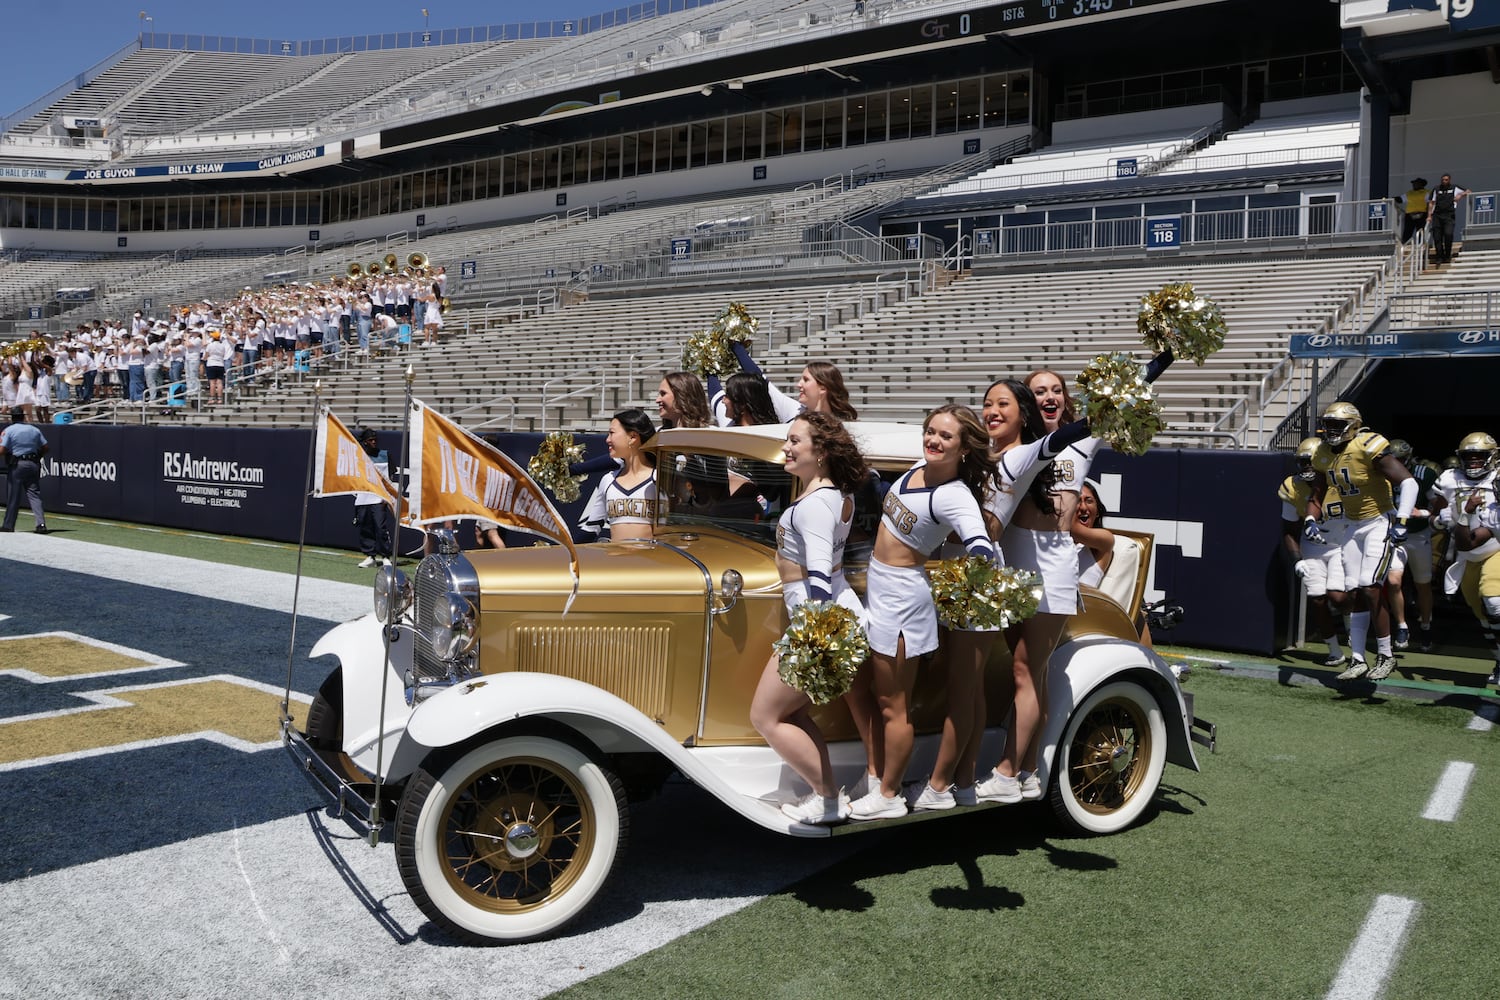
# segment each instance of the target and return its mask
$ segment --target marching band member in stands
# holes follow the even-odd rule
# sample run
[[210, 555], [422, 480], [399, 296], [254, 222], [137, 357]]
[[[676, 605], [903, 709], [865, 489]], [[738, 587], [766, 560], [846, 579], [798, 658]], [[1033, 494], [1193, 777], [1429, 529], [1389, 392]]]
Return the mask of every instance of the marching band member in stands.
[[658, 495], [652, 458], [643, 448], [656, 431], [645, 411], [638, 409], [628, 409], [616, 413], [610, 424], [605, 443], [610, 456], [620, 463], [620, 467], [603, 478], [589, 502], [579, 523], [581, 529], [597, 535], [607, 527], [612, 540], [651, 539], [658, 512]]
[[968, 553], [992, 558], [995, 554], [980, 511], [980, 501], [994, 476], [996, 466], [983, 425], [970, 408], [950, 403], [931, 411], [923, 425], [923, 459], [902, 476], [886, 494], [881, 520], [867, 572], [868, 633], [871, 650], [870, 684], [882, 713], [873, 738], [871, 772], [881, 774], [880, 784], [852, 804], [851, 819], [873, 820], [905, 815], [908, 807], [901, 797], [903, 778], [913, 750], [914, 730], [907, 711], [920, 659], [938, 647], [937, 615], [924, 563], [950, 533], [955, 532]]
[[[786, 473], [803, 481], [803, 489], [778, 520], [776, 561], [789, 616], [804, 601], [834, 601], [863, 618], [864, 608], [843, 576], [843, 554], [854, 515], [854, 494], [863, 485], [869, 471], [851, 436], [836, 417], [812, 412], [794, 420], [789, 427], [784, 451]], [[849, 817], [851, 804], [835, 783], [826, 741], [809, 714], [809, 696], [785, 683], [778, 674], [778, 657], [773, 653], [762, 675], [750, 707], [751, 724], [813, 790], [806, 798], [781, 808], [790, 819], [809, 824], [831, 824]]]
[[1314, 625], [1322, 634], [1329, 648], [1323, 666], [1342, 667], [1348, 662], [1339, 642], [1337, 617], [1345, 613], [1347, 599], [1342, 550], [1344, 524], [1339, 493], [1318, 466], [1331, 467], [1333, 455], [1327, 444], [1317, 437], [1310, 437], [1300, 442], [1296, 454], [1296, 472], [1284, 480], [1278, 491], [1282, 506], [1283, 547], [1294, 560], [1294, 571], [1301, 580], [1313, 609]]
[[[1415, 506], [1418, 484], [1391, 452], [1388, 440], [1365, 427], [1358, 409], [1346, 402], [1335, 402], [1326, 409], [1319, 423], [1320, 434], [1336, 456], [1329, 475], [1340, 494], [1346, 531], [1343, 554], [1346, 583], [1354, 594], [1349, 626], [1352, 663], [1338, 678], [1349, 681], [1366, 675], [1372, 680], [1383, 680], [1395, 667], [1389, 612], [1382, 593], [1395, 548], [1406, 540], [1408, 520]], [[1366, 666], [1366, 644], [1373, 617], [1378, 653], [1374, 667]], [[1392, 500], [1392, 487], [1400, 490], [1395, 504]]]

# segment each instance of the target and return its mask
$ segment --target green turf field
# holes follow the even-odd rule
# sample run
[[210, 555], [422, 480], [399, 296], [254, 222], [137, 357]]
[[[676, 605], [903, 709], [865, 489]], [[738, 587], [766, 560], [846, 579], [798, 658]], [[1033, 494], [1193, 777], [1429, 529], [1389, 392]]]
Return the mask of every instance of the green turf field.
[[[1500, 828], [1500, 798], [1493, 793], [1500, 760], [1494, 732], [1469, 730], [1475, 708], [1285, 685], [1199, 669], [1186, 686], [1197, 696], [1198, 713], [1219, 724], [1220, 752], [1201, 755], [1201, 773], [1168, 767], [1158, 808], [1141, 825], [1111, 838], [1071, 839], [1057, 835], [1044, 806], [1025, 805], [869, 835], [868, 847], [849, 860], [635, 961], [559, 994], [569, 1000], [645, 995], [669, 997], [1138, 997], [1293, 998], [1326, 996], [1376, 897], [1393, 893], [1419, 905], [1384, 997], [1495, 997], [1500, 965], [1489, 922], [1500, 894], [1492, 874], [1493, 832]], [[1478, 768], [1454, 823], [1420, 818], [1448, 761], [1470, 761]], [[786, 851], [817, 851], [817, 843], [787, 842]]]

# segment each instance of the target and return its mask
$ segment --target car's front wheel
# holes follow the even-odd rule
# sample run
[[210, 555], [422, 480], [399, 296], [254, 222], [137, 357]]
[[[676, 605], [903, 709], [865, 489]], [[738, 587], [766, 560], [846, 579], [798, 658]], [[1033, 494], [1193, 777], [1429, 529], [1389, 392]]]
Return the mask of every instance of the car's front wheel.
[[1126, 680], [1118, 680], [1095, 689], [1074, 712], [1055, 755], [1050, 794], [1051, 806], [1064, 825], [1077, 832], [1103, 834], [1122, 830], [1138, 818], [1156, 794], [1165, 765], [1166, 735], [1161, 709], [1155, 698], [1139, 684]]
[[542, 736], [518, 735], [483, 744], [431, 773], [421, 768], [409, 781], [397, 815], [395, 844], [400, 873], [415, 902], [429, 918], [463, 941], [484, 944], [524, 941], [552, 933], [580, 914], [602, 888], [622, 850], [628, 826], [625, 792], [616, 777], [585, 753], [568, 743]]

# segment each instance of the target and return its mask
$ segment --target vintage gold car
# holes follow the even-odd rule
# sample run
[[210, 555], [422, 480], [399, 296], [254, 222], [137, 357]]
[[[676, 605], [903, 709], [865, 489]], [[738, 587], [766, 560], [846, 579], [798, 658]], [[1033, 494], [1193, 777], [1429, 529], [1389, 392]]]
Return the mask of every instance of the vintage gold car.
[[[519, 941], [552, 933], [587, 908], [621, 858], [629, 804], [651, 794], [672, 771], [681, 773], [750, 821], [793, 837], [825, 837], [967, 812], [962, 809], [831, 828], [794, 823], [778, 807], [808, 790], [758, 736], [747, 717], [752, 693], [786, 620], [774, 558], [776, 510], [795, 493], [781, 462], [785, 427], [666, 429], [653, 440], [661, 494], [671, 500], [651, 539], [579, 546], [579, 586], [565, 615], [572, 586], [566, 549], [551, 545], [462, 553], [446, 534], [409, 583], [401, 570], [386, 566], [377, 579], [374, 614], [333, 628], [312, 650], [340, 661], [313, 701], [304, 735], [285, 722], [282, 729], [292, 756], [351, 824], [372, 839], [390, 821], [402, 880], [426, 915], [458, 938], [477, 943]], [[1155, 795], [1166, 761], [1196, 770], [1194, 718], [1171, 669], [1139, 639], [1133, 623], [1145, 585], [1151, 539], [1122, 537], [1120, 602], [1090, 589], [1049, 665], [1049, 722], [1038, 774], [1056, 817], [1075, 830], [1108, 834], [1136, 821]], [[861, 449], [887, 482], [909, 467], [921, 451], [917, 426], [853, 424]], [[921, 779], [931, 770], [944, 702], [940, 656], [922, 675], [913, 707], [919, 738], [908, 779]], [[841, 703], [817, 711], [839, 776], [851, 782], [864, 771], [864, 750]], [[857, 590], [879, 515], [879, 490], [859, 500], [844, 566]], [[998, 759], [1004, 704], [995, 696], [982, 760]], [[753, 499], [725, 496], [725, 479], [754, 481]], [[1000, 642], [990, 677], [1009, 673], [1008, 655]]]

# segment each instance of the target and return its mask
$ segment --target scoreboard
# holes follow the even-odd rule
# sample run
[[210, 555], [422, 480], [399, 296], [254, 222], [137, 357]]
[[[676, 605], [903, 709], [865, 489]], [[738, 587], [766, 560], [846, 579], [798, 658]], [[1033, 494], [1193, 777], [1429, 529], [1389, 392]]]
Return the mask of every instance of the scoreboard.
[[976, 6], [972, 11], [936, 16], [921, 23], [922, 38], [930, 40], [944, 40], [978, 33], [1013, 32], [1060, 27], [1067, 24], [1147, 12], [1154, 8], [1178, 8], [1216, 3], [1221, 0], [1002, 0]]
[[1341, 23], [1344, 28], [1359, 27], [1367, 34], [1392, 34], [1446, 27], [1451, 32], [1456, 34], [1500, 28], [1500, 0], [1341, 0]]

